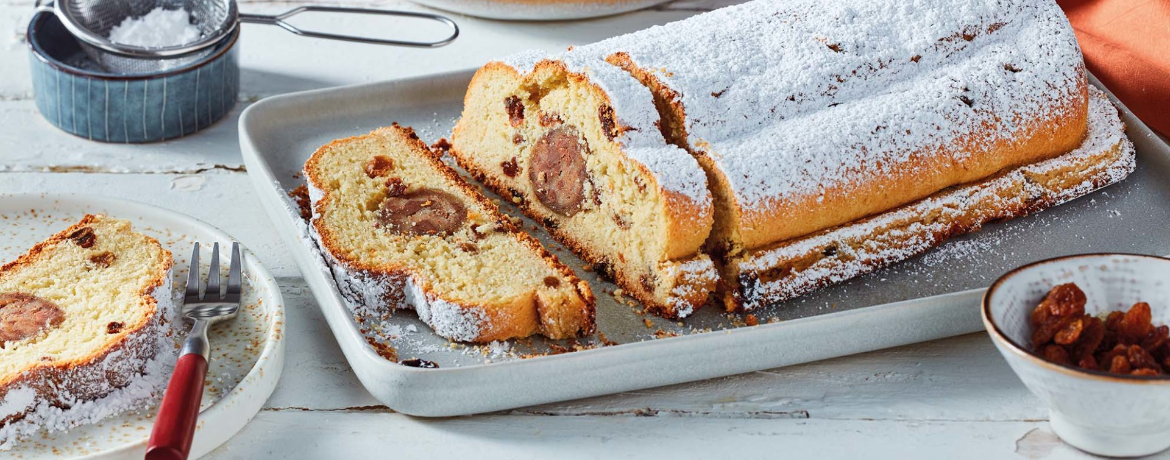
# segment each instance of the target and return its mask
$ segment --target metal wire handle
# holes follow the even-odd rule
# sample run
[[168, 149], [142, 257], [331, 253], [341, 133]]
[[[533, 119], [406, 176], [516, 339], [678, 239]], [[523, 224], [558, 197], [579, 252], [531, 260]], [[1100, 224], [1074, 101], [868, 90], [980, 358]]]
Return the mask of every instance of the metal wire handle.
[[[329, 6], [301, 6], [277, 15], [263, 15], [242, 13], [238, 15], [240, 22], [277, 25], [294, 34], [308, 37], [374, 44], [380, 44], [413, 47], [436, 47], [445, 45], [456, 39], [459, 34], [459, 29], [456, 23], [447, 17], [435, 14], [390, 10]], [[452, 29], [451, 35], [438, 41], [428, 42], [394, 40], [302, 30], [284, 20], [304, 12], [323, 12], [346, 13], [410, 17], [433, 20], [444, 24]]]

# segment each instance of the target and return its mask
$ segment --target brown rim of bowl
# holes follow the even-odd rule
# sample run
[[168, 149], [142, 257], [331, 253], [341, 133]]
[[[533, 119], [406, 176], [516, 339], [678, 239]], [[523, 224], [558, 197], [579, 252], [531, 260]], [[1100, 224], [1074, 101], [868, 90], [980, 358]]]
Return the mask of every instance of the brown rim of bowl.
[[37, 59], [59, 71], [78, 76], [103, 80], [147, 80], [167, 77], [186, 73], [216, 61], [235, 46], [240, 34], [240, 28], [238, 24], [229, 36], [225, 38], [226, 44], [215, 46], [222, 47], [204, 58], [184, 66], [156, 73], [132, 74], [119, 74], [99, 72], [91, 72], [71, 66], [43, 54], [31, 37], [35, 30], [41, 15], [52, 15], [52, 13], [44, 12], [37, 12], [32, 18], [26, 31], [26, 41], [30, 51]]
[[1100, 371], [1093, 371], [1049, 362], [1026, 350], [1005, 334], [991, 318], [989, 298], [1004, 281], [1021, 271], [1032, 267], [1058, 261], [1079, 258], [1119, 256], [1160, 260], [1166, 262], [1170, 262], [1170, 258], [1152, 255], [1128, 253], [1087, 253], [1056, 257], [1032, 262], [1013, 269], [996, 279], [986, 290], [981, 301], [981, 315], [984, 325], [992, 339], [1002, 343], [1014, 353], [1034, 363], [1051, 370], [1072, 376], [1124, 383], [1147, 384], [1170, 384], [1170, 375], [1146, 376], [1119, 375]]

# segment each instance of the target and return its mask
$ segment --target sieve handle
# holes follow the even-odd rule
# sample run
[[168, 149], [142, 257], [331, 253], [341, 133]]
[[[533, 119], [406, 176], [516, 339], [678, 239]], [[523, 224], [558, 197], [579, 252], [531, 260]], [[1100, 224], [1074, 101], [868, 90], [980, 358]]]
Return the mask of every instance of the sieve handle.
[[39, 13], [42, 12], [47, 13], [51, 13], [55, 14], [56, 10], [53, 1], [39, 0], [35, 0], [34, 7], [35, 5], [35, 11]]
[[[445, 45], [456, 39], [459, 34], [459, 29], [455, 22], [444, 16], [434, 14], [392, 10], [328, 6], [301, 6], [278, 15], [263, 15], [240, 13], [239, 18], [240, 22], [277, 25], [295, 34], [308, 37], [365, 43], [415, 47], [436, 47]], [[284, 20], [304, 12], [329, 12], [407, 17], [427, 19], [442, 23], [453, 31], [450, 35], [438, 41], [426, 42], [396, 40], [347, 35], [303, 30]]]

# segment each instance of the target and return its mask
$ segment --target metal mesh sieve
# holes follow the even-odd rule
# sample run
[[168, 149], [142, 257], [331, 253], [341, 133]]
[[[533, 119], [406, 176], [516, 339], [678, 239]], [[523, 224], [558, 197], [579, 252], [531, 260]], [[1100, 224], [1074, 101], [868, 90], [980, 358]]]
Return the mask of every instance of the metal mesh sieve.
[[[442, 46], [454, 40], [459, 32], [457, 25], [448, 18], [434, 14], [387, 10], [320, 6], [302, 6], [276, 16], [239, 14], [235, 0], [56, 0], [55, 4], [41, 5], [42, 0], [37, 0], [37, 9], [55, 13], [68, 30], [77, 37], [82, 48], [93, 61], [108, 71], [125, 74], [139, 74], [159, 72], [183, 66], [197, 61], [211, 53], [215, 45], [233, 32], [240, 22], [249, 22], [276, 25], [296, 34], [310, 37], [380, 44], [417, 47]], [[290, 17], [305, 12], [323, 12], [399, 16], [433, 20], [444, 24], [453, 31], [450, 35], [440, 40], [427, 42], [407, 41], [353, 36], [302, 30], [284, 20]], [[172, 10], [182, 8], [190, 12], [190, 23], [200, 30], [201, 36], [196, 42], [160, 48], [146, 48], [111, 42], [107, 37], [112, 29], [127, 19], [140, 17], [159, 7]]]
[[[236, 2], [228, 0], [57, 0], [55, 12], [65, 26], [77, 37], [82, 48], [91, 60], [107, 70], [115, 73], [134, 74], [158, 72], [187, 65], [204, 57], [212, 51], [212, 46], [233, 31], [237, 23]], [[158, 7], [169, 9], [186, 9], [190, 14], [190, 21], [200, 32], [200, 39], [192, 43], [158, 48], [145, 48], [111, 42], [107, 37], [113, 28], [129, 18], [140, 17]]]

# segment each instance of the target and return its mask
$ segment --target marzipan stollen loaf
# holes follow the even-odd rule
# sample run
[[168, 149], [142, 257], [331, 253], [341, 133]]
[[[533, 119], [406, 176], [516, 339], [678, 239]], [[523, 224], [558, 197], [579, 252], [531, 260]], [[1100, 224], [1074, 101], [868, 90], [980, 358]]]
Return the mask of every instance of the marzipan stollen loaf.
[[713, 213], [704, 175], [696, 160], [683, 150], [664, 141], [657, 127], [658, 116], [649, 91], [620, 69], [601, 62], [591, 66], [566, 58], [545, 60], [537, 53], [525, 53], [503, 62], [489, 64], [476, 73], [466, 97], [464, 114], [454, 130], [452, 153], [463, 167], [504, 197], [508, 197], [546, 227], [551, 234], [616, 281], [622, 288], [657, 314], [682, 318], [707, 302], [718, 277], [713, 263], [700, 249], [710, 231]]
[[39, 244], [18, 259], [0, 268], [0, 449], [7, 449], [20, 439], [41, 430], [58, 431], [93, 422], [130, 409], [141, 407], [158, 396], [166, 381], [174, 358], [173, 342], [167, 338], [166, 329], [173, 307], [171, 295], [172, 256], [155, 239], [132, 231], [129, 222], [88, 214], [78, 223]]
[[396, 125], [361, 136], [337, 140], [318, 149], [304, 166], [312, 210], [310, 234], [322, 250], [342, 294], [356, 307], [384, 313], [397, 308], [411, 308], [439, 335], [456, 341], [483, 342], [522, 337], [537, 333], [556, 339], [571, 338], [594, 332], [594, 298], [589, 287], [530, 236], [516, 228], [498, 209], [459, 177], [409, 129]]
[[[563, 80], [579, 82], [569, 88], [597, 88], [601, 94], [586, 98], [576, 89], [575, 116], [558, 120], [572, 128], [593, 124], [588, 115], [603, 107], [632, 132], [645, 133], [639, 126], [652, 125], [661, 131], [661, 139], [694, 154], [707, 179], [685, 178], [709, 187], [713, 202], [711, 231], [703, 247], [721, 266], [721, 298], [728, 307], [749, 307], [789, 298], [784, 289], [765, 289], [744, 285], [782, 278], [789, 266], [764, 267], [765, 255], [788, 242], [905, 206], [951, 187], [977, 183], [1017, 168], [1038, 165], [1076, 149], [1086, 139], [1089, 89], [1081, 56], [1071, 28], [1057, 6], [1049, 0], [875, 1], [757, 0], [548, 56], [530, 52], [483, 67], [469, 87], [463, 116], [454, 134], [455, 152], [460, 163], [505, 196], [511, 195], [539, 220], [549, 215], [524, 174], [511, 175], [491, 163], [503, 158], [528, 158], [551, 127], [509, 116], [508, 100], [520, 101], [525, 110], [542, 109], [548, 92]], [[598, 250], [580, 243], [582, 230], [544, 221], [586, 259]], [[1051, 184], [1052, 205], [1089, 190], [1062, 191], [1062, 184]], [[628, 87], [609, 67], [621, 68], [651, 94]], [[818, 278], [817, 287], [856, 275], [859, 270]], [[552, 79], [537, 76], [559, 66], [574, 78]], [[968, 223], [947, 227], [953, 235], [979, 226]], [[1088, 169], [1067, 174], [1068, 181], [1092, 177]], [[1018, 208], [999, 209], [1000, 219], [1024, 213]], [[634, 239], [656, 240], [656, 232], [637, 232]], [[1086, 161], [1110, 162], [1118, 159], [1093, 156]], [[643, 228], [642, 221], [634, 219], [631, 228]]]

